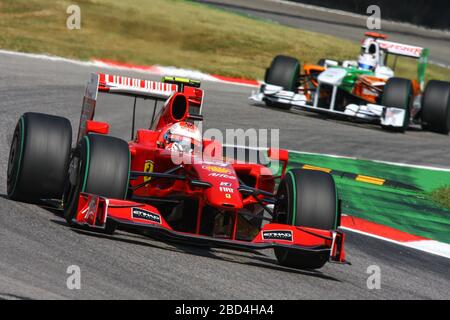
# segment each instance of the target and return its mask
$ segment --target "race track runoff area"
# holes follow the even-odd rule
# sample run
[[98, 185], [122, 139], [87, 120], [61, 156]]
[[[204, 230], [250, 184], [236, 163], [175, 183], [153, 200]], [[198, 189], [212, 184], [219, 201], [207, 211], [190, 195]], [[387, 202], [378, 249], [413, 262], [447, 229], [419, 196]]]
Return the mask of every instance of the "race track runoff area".
[[450, 171], [442, 169], [410, 166], [356, 159], [305, 153], [290, 151], [288, 168], [301, 167], [327, 171], [333, 175], [337, 185], [339, 197], [342, 201], [342, 213], [348, 215], [343, 222], [344, 227], [351, 222], [353, 216], [358, 222], [362, 221], [392, 228], [393, 234], [397, 229], [400, 233], [390, 238], [389, 231], [380, 230], [380, 235], [393, 240], [407, 241], [424, 240], [434, 240], [440, 242], [446, 247], [450, 242], [450, 211], [432, 200], [429, 194], [432, 190], [444, 186], [450, 179]]

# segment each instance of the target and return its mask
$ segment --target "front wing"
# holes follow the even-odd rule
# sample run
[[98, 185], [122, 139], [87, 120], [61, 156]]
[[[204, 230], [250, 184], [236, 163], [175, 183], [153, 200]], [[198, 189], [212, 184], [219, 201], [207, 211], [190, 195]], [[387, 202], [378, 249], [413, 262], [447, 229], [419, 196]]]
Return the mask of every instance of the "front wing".
[[[315, 112], [332, 114], [348, 118], [358, 119], [369, 122], [379, 123], [384, 126], [401, 127], [404, 125], [404, 119], [406, 115], [405, 110], [401, 108], [387, 107], [380, 105], [368, 103], [363, 105], [351, 104], [345, 106], [345, 111], [340, 111], [335, 108], [337, 89], [336, 85], [333, 90], [331, 102], [329, 108], [323, 108], [318, 106], [318, 100], [309, 101], [307, 97], [303, 94], [283, 90], [281, 87], [265, 84], [263, 84], [258, 91], [252, 93], [249, 99], [256, 104], [261, 103], [269, 103], [275, 105], [288, 105], [303, 110]], [[318, 91], [315, 96], [318, 96]]]
[[329, 231], [311, 228], [291, 226], [283, 224], [271, 223], [264, 225], [260, 231], [252, 241], [233, 240], [213, 237], [173, 230], [156, 208], [150, 205], [131, 201], [111, 199], [85, 193], [80, 193], [77, 214], [73, 220], [74, 225], [97, 229], [105, 229], [108, 223], [114, 223], [127, 229], [133, 229], [151, 237], [183, 242], [191, 244], [240, 250], [258, 250], [274, 248], [286, 248], [297, 251], [302, 254], [316, 254], [329, 256], [329, 262], [345, 263], [344, 240], [345, 236], [342, 232], [334, 230]]

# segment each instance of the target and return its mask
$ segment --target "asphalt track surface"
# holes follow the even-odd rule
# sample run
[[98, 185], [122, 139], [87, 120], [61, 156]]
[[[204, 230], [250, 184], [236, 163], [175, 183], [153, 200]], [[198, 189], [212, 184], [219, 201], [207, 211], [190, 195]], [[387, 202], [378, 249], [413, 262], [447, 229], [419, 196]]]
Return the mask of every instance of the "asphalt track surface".
[[[365, 16], [346, 13], [345, 12], [337, 13], [333, 10], [319, 9], [316, 7], [301, 5], [297, 3], [291, 3], [287, 1], [270, 0], [195, 0], [198, 2], [210, 4], [222, 8], [251, 16], [270, 20], [285, 25], [334, 36], [341, 38], [359, 42], [362, 38], [364, 33], [367, 29]], [[382, 20], [380, 32], [384, 32], [388, 35], [390, 40], [408, 44], [422, 46], [430, 49], [430, 61], [450, 67], [450, 32], [446, 32], [437, 30], [432, 30], [403, 23]], [[383, 8], [381, 8], [381, 18], [383, 18]]]
[[[248, 253], [171, 244], [121, 232], [111, 237], [72, 229], [68, 227], [63, 219], [52, 211], [33, 205], [10, 201], [5, 198], [7, 161], [9, 146], [16, 121], [23, 112], [30, 111], [45, 112], [68, 117], [77, 128], [84, 86], [90, 72], [100, 71], [98, 68], [0, 54], [0, 283], [0, 299], [254, 299], [448, 299], [450, 295], [450, 260], [347, 231], [347, 251], [351, 266], [328, 264], [319, 271], [301, 271], [278, 266], [272, 252]], [[347, 124], [251, 106], [246, 103], [250, 88], [204, 82], [207, 93], [204, 114], [208, 127], [226, 128], [281, 127], [282, 146], [291, 148], [332, 153], [340, 151], [352, 155], [372, 156], [375, 148], [380, 158], [391, 160], [420, 160], [421, 150], [410, 147], [418, 140], [428, 147], [434, 143], [436, 147], [427, 151], [432, 159], [448, 155], [443, 149], [448, 137], [419, 133], [408, 133], [404, 135], [391, 135], [376, 129], [366, 129]], [[100, 119], [108, 120], [114, 133], [126, 138], [130, 135], [131, 99], [105, 96], [99, 100], [97, 112]], [[81, 267], [81, 290], [70, 290], [66, 287], [67, 269], [71, 264]], [[366, 283], [368, 277], [367, 268], [375, 264], [381, 268], [381, 289], [369, 290]], [[149, 112], [139, 111], [139, 118], [149, 117]], [[110, 72], [145, 77], [141, 74], [125, 73], [116, 71]], [[394, 147], [389, 139], [397, 141]], [[145, 75], [149, 80], [157, 77]]]

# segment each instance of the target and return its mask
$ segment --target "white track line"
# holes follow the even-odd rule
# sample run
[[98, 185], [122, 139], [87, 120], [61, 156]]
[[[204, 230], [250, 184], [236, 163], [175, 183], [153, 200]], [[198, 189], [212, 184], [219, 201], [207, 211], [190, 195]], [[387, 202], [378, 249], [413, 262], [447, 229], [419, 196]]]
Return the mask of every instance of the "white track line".
[[346, 230], [360, 234], [370, 237], [385, 241], [398, 245], [418, 250], [450, 259], [450, 244], [445, 243], [433, 240], [424, 240], [416, 241], [402, 242], [383, 237], [351, 228], [341, 226], [340, 229]]
[[253, 85], [223, 80], [217, 78], [211, 75], [203, 73], [199, 71], [166, 66], [148, 66], [154, 69], [152, 70], [148, 70], [137, 67], [139, 66], [133, 67], [121, 66], [96, 60], [88, 61], [83, 61], [44, 54], [38, 54], [19, 52], [4, 50], [0, 49], [0, 54], [23, 57], [34, 59], [46, 60], [47, 61], [69, 63], [81, 66], [91, 67], [106, 68], [115, 70], [132, 71], [145, 74], [159, 75], [164, 76], [186, 77], [203, 81], [222, 83], [246, 87], [256, 87]]
[[[310, 155], [321, 156], [344, 159], [363, 161], [369, 161], [377, 163], [406, 167], [422, 169], [436, 171], [450, 172], [450, 168], [433, 167], [433, 166], [418, 165], [402, 163], [392, 162], [380, 160], [366, 159], [362, 159], [354, 157], [346, 156], [331, 154], [327, 154], [308, 152], [299, 151], [290, 149], [284, 149], [291, 153]], [[270, 148], [264, 147], [265, 148], [259, 147], [253, 147], [233, 145], [224, 144], [223, 146], [228, 147], [233, 147], [233, 146], [241, 148], [245, 148], [255, 150], [266, 151]]]
[[82, 61], [71, 59], [55, 56], [48, 55], [44, 54], [38, 54], [19, 52], [4, 50], [0, 49], [0, 54], [30, 58], [50, 61], [57, 62], [61, 62], [74, 64], [84, 66], [98, 66], [97, 63], [85, 61]]
[[392, 162], [380, 160], [366, 159], [361, 159], [354, 157], [345, 156], [330, 154], [326, 154], [307, 152], [292, 150], [288, 149], [289, 152], [300, 154], [313, 155], [330, 157], [335, 158], [347, 159], [352, 160], [371, 161], [377, 163], [392, 165], [406, 167], [422, 169], [429, 170], [437, 171], [450, 172], [450, 168], [435, 167], [431, 166], [419, 165], [410, 164], [397, 162]]

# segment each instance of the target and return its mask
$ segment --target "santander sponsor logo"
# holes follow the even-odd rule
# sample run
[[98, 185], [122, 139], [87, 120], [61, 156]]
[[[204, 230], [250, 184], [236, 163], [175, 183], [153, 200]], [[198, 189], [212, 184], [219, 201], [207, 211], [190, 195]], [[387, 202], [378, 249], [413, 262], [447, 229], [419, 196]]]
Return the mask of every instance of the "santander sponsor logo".
[[420, 47], [416, 47], [397, 43], [387, 42], [381, 42], [380, 40], [380, 47], [391, 52], [410, 56], [420, 57], [420, 56], [422, 52], [422, 48]]

